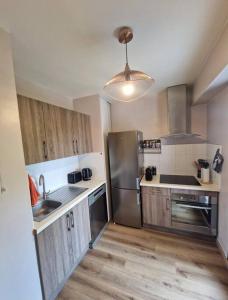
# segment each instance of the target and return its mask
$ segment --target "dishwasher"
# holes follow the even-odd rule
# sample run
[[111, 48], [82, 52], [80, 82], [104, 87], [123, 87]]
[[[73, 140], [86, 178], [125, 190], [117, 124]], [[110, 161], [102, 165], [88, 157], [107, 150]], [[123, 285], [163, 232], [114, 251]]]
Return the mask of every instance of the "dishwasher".
[[88, 196], [88, 200], [90, 217], [91, 237], [91, 240], [89, 246], [92, 250], [93, 246], [100, 237], [107, 223], [108, 219], [107, 212], [106, 191], [106, 186], [105, 184], [103, 185]]

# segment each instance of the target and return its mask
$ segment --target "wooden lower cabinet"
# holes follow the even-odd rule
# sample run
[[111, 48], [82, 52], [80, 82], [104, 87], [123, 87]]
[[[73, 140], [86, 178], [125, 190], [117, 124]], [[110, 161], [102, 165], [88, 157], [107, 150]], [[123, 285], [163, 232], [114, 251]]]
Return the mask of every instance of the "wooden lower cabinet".
[[142, 187], [142, 196], [143, 218], [143, 224], [148, 225], [155, 225], [165, 227], [171, 227], [171, 208], [170, 189], [164, 189], [148, 187]]
[[88, 249], [91, 238], [90, 227], [89, 214], [88, 199], [86, 198], [78, 204], [36, 236], [36, 242], [41, 281], [44, 300], [50, 300], [55, 299], [58, 294], [63, 287], [68, 278], [80, 261]]
[[71, 221], [73, 220], [72, 240], [72, 244], [74, 255], [74, 261], [75, 263], [79, 262], [82, 257], [88, 249], [88, 246], [91, 239], [90, 224], [89, 214], [88, 201], [82, 201], [72, 209], [70, 213], [71, 217]]

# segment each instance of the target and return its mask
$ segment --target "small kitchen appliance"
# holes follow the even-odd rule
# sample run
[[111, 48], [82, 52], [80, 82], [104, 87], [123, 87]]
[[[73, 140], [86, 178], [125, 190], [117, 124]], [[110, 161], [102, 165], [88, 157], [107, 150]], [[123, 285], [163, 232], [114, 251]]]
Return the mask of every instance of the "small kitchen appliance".
[[89, 168], [83, 168], [82, 171], [82, 179], [85, 181], [91, 180], [92, 174], [92, 170]]
[[171, 219], [172, 227], [176, 229], [202, 234], [210, 236], [216, 236], [217, 234], [218, 208], [217, 197], [209, 192], [205, 192], [201, 195], [198, 193], [186, 193], [182, 190], [175, 190], [171, 192]]
[[145, 171], [145, 177], [146, 181], [152, 181], [153, 177], [153, 171], [152, 167], [147, 167]]
[[82, 175], [80, 171], [75, 171], [68, 174], [68, 183], [70, 184], [74, 184], [82, 180]]

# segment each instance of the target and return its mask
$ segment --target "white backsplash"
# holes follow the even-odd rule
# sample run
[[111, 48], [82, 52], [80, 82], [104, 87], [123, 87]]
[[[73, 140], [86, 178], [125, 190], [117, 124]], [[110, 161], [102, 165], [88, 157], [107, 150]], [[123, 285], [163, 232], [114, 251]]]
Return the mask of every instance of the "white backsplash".
[[101, 179], [105, 179], [105, 171], [104, 156], [102, 152], [94, 152], [89, 154], [81, 155], [79, 157], [79, 165], [80, 169], [85, 168], [91, 168], [92, 170], [93, 177], [95, 177]]
[[[221, 146], [209, 144], [188, 144], [184, 145], [162, 145], [162, 154], [144, 154], [144, 166], [156, 166], [158, 174], [191, 175], [197, 176], [197, 170], [193, 162], [199, 158], [204, 159], [208, 159], [211, 165], [217, 149], [221, 150]], [[46, 189], [52, 191], [63, 185], [67, 184], [67, 174], [75, 170], [80, 170], [87, 167], [91, 168], [94, 177], [102, 179], [105, 178], [104, 160], [103, 153], [92, 153], [79, 156], [60, 159], [26, 166], [28, 172], [35, 180], [39, 191], [42, 192], [42, 187], [38, 187], [38, 180], [41, 173], [45, 176]], [[220, 184], [221, 175], [211, 170], [211, 178], [214, 183]]]
[[38, 189], [41, 194], [42, 190], [42, 187], [39, 187], [38, 183], [39, 177], [42, 173], [44, 175], [45, 179], [46, 189], [47, 191], [51, 190], [52, 191], [66, 184], [67, 184], [67, 174], [71, 172], [79, 169], [79, 160], [78, 156], [74, 156], [76, 157], [71, 157], [59, 159], [51, 161], [34, 164], [27, 166], [26, 167], [26, 168], [28, 172], [35, 180]]
[[183, 144], [179, 145], [162, 145], [162, 150], [161, 154], [144, 154], [144, 165], [145, 167], [153, 165], [157, 167], [157, 172], [160, 174], [188, 175], [197, 175], [197, 170], [195, 164], [194, 166], [194, 161], [198, 159], [208, 159], [208, 144]]
[[66, 184], [67, 184], [67, 174], [71, 172], [76, 170], [80, 170], [83, 168], [91, 168], [93, 173], [93, 177], [99, 178], [100, 179], [104, 179], [105, 177], [104, 160], [103, 153], [89, 153], [89, 154], [59, 159], [30, 165], [26, 167], [27, 171], [35, 180], [36, 185], [39, 192], [42, 193], [42, 187], [38, 186], [39, 177], [42, 173], [45, 177], [46, 191], [52, 191]]

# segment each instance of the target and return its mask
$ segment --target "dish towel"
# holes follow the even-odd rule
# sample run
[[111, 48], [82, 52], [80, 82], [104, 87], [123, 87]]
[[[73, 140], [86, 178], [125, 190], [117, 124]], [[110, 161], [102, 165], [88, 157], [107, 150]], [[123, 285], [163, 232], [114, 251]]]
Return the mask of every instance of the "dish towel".
[[30, 192], [31, 202], [32, 206], [36, 205], [38, 201], [38, 199], [40, 195], [37, 190], [35, 185], [30, 175], [28, 175], [29, 186]]
[[224, 162], [224, 158], [220, 152], [220, 151], [221, 150], [217, 149], [213, 162], [213, 170], [217, 172], [217, 173], [221, 173], [223, 164]]

